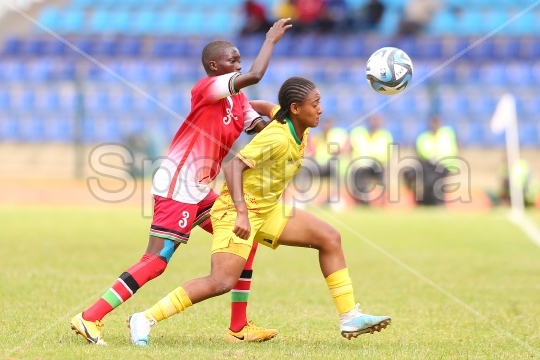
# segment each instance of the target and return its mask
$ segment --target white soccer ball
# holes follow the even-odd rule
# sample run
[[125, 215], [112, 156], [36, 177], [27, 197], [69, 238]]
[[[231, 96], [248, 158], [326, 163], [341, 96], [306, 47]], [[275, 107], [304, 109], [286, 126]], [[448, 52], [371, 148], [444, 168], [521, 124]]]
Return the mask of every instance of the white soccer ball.
[[413, 72], [413, 67], [412, 62], [408, 55], [403, 50], [392, 47], [384, 47], [374, 52], [367, 61], [366, 70], [366, 78], [371, 87], [377, 92], [382, 94], [391, 95], [397, 94], [405, 89], [411, 81]]

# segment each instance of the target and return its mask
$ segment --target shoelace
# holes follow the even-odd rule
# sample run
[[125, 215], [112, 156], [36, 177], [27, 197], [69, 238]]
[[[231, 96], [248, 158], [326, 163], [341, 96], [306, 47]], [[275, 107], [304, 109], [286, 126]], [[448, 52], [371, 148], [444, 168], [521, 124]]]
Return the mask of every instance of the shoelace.
[[261, 330], [264, 328], [260, 327], [259, 327], [255, 325], [254, 324], [252, 320], [248, 320], [246, 328], [247, 327], [248, 329], [257, 330]]
[[362, 308], [361, 310], [360, 305], [358, 302], [355, 306], [356, 310], [361, 313], [362, 313]]
[[104, 323], [99, 320], [96, 320], [95, 322], [95, 326], [99, 329], [97, 330], [101, 330], [105, 325]]

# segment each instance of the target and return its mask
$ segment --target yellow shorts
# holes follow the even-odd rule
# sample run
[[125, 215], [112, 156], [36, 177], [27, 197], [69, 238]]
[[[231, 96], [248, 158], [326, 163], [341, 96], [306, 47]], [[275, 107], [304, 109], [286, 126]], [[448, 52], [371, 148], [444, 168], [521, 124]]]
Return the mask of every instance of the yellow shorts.
[[212, 254], [218, 252], [223, 252], [232, 253], [247, 259], [254, 241], [255, 241], [276, 250], [279, 245], [279, 238], [294, 207], [279, 202], [272, 211], [262, 215], [258, 215], [250, 211], [248, 214], [251, 227], [251, 234], [248, 240], [241, 239], [235, 235], [232, 231], [235, 225], [237, 214], [234, 210], [225, 212], [217, 216], [219, 217], [211, 216], [213, 232]]

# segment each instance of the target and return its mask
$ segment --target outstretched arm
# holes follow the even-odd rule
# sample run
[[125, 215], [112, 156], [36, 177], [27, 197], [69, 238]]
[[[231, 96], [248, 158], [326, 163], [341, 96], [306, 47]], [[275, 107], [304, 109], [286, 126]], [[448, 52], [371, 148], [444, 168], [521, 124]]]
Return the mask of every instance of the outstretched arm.
[[251, 103], [250, 104], [255, 111], [261, 115], [266, 116], [271, 119], [273, 114], [272, 115], [272, 110], [274, 110], [277, 105], [273, 103], [267, 101], [261, 100], [253, 100], [249, 102]]
[[292, 25], [286, 23], [290, 21], [290, 17], [286, 19], [282, 19], [275, 22], [266, 35], [266, 39], [260, 51], [251, 68], [248, 72], [237, 77], [234, 81], [234, 87], [237, 92], [246, 87], [256, 84], [261, 80], [265, 73], [269, 64], [270, 60], [275, 44], [282, 38], [284, 34]]
[[236, 155], [224, 168], [226, 183], [237, 212], [237, 218], [233, 231], [240, 239], [248, 239], [250, 235], [251, 229], [248, 216], [248, 210], [244, 199], [243, 182], [243, 172], [250, 167], [241, 160]]

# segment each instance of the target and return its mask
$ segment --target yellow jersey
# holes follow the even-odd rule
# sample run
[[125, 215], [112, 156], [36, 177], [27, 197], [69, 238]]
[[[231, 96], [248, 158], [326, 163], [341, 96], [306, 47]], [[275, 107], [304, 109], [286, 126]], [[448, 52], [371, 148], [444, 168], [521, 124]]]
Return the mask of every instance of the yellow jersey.
[[[301, 141], [297, 136], [293, 125], [290, 119], [286, 119], [286, 123], [282, 124], [276, 120], [272, 121], [241, 150], [237, 156], [241, 160], [250, 168], [243, 173], [243, 182], [244, 196], [248, 211], [261, 215], [265, 214], [271, 211], [279, 201], [284, 191], [290, 182], [302, 167], [309, 129], [304, 132]], [[226, 183], [223, 188], [211, 211], [211, 216], [218, 217], [229, 211], [236, 211]]]

